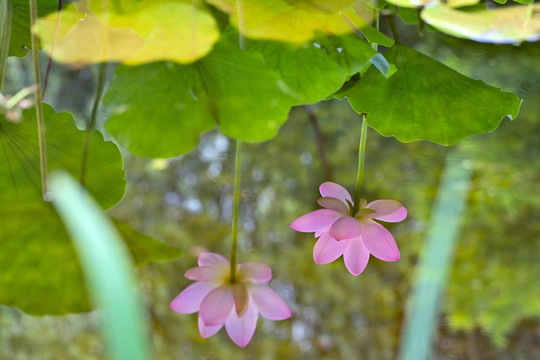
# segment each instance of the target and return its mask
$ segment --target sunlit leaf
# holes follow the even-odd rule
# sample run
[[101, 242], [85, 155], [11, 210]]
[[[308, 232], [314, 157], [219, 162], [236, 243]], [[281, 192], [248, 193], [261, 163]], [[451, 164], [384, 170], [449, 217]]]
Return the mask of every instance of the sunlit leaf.
[[[512, 0], [515, 2], [523, 4], [528, 4], [533, 2], [535, 0]], [[492, 0], [494, 1], [501, 4], [506, 4], [507, 2], [507, 0]]]
[[489, 10], [483, 10], [471, 12], [467, 12], [456, 10], [444, 5], [437, 6], [426, 8], [421, 12], [422, 19], [432, 26], [445, 33], [462, 38], [466, 38], [481, 42], [494, 43], [506, 43], [513, 44], [525, 41], [536, 41], [540, 39], [540, 4], [532, 4], [530, 5], [522, 5], [510, 6]]
[[358, 0], [285, 0], [288, 4], [296, 8], [297, 8], [312, 12], [329, 13], [329, 14], [338, 12], [343, 10], [349, 7], [358, 2]]
[[[29, 5], [29, 0], [12, 0], [12, 20], [11, 37], [9, 51], [9, 56], [13, 56], [24, 57], [28, 53], [28, 49], [31, 48], [30, 18]], [[38, 0], [38, 16], [42, 17], [58, 9], [58, 4], [56, 0]]]
[[388, 61], [396, 66], [398, 71], [387, 80], [377, 70], [372, 68], [367, 71], [360, 81], [343, 93], [357, 113], [367, 113], [368, 124], [384, 136], [395, 136], [399, 141], [408, 142], [424, 139], [446, 145], [453, 144], [468, 136], [493, 130], [498, 126], [504, 116], [515, 118], [519, 110], [521, 101], [517, 96], [487, 85], [481, 81], [471, 79], [427, 56], [401, 45], [397, 45], [385, 54]]
[[428, 7], [437, 5], [443, 3], [450, 7], [462, 7], [474, 5], [480, 2], [479, 0], [449, 0], [445, 1], [441, 0], [387, 0], [387, 2], [401, 7], [408, 8]]
[[[0, 156], [2, 163], [0, 170], [0, 224], [0, 263], [5, 264], [0, 276], [0, 303], [18, 308], [30, 314], [60, 314], [86, 311], [90, 309], [79, 263], [73, 246], [60, 219], [50, 204], [42, 200], [40, 181], [39, 149], [38, 145], [35, 113], [34, 109], [23, 110], [21, 123], [9, 122], [0, 114]], [[86, 186], [103, 207], [108, 208], [120, 200], [124, 193], [125, 183], [120, 152], [114, 143], [104, 141], [100, 132], [94, 132], [91, 139], [86, 181]], [[56, 113], [48, 104], [43, 104], [47, 134], [48, 170], [61, 169], [69, 171], [73, 176], [80, 178], [82, 155], [86, 133], [76, 128], [72, 116], [67, 113]], [[135, 255], [133, 260], [142, 265], [155, 257], [159, 260], [165, 259], [163, 252], [164, 244], [127, 230], [130, 239], [127, 243]], [[177, 250], [172, 249], [170, 253], [173, 257], [177, 255]], [[143, 255], [140, 249], [147, 249], [147, 253]]]
[[212, 128], [217, 124], [222, 132], [226, 135], [246, 141], [260, 141], [272, 138], [286, 119], [294, 99], [285, 93], [287, 87], [280, 79], [279, 75], [264, 65], [262, 58], [259, 54], [241, 50], [223, 41], [218, 43], [210, 54], [192, 65], [180, 65], [162, 62], [136, 67], [119, 67], [105, 97], [104, 101], [111, 115], [106, 125], [108, 131], [122, 144], [137, 155], [155, 157], [171, 157], [190, 151], [197, 143], [199, 134]]
[[[77, 2], [77, 6], [68, 6], [62, 13], [57, 42], [53, 55], [56, 61], [77, 65], [110, 61], [124, 62], [128, 64], [139, 64], [161, 60], [169, 60], [181, 63], [192, 62], [208, 53], [219, 36], [215, 20], [208, 12], [188, 3], [161, 0], [146, 3], [120, 2], [124, 6], [116, 7], [111, 5], [106, 13], [101, 7], [101, 2], [91, 2], [89, 7], [85, 1]], [[44, 42], [51, 45], [56, 25], [56, 13], [38, 21], [38, 31]]]
[[[371, 28], [364, 19], [358, 15], [354, 8], [348, 5], [351, 1], [342, 0], [336, 3], [328, 1], [287, 0], [243, 0], [241, 16], [244, 20], [243, 24], [239, 24], [239, 15], [233, 0], [211, 0], [209, 2], [221, 7], [225, 11], [229, 11], [231, 15], [231, 21], [235, 27], [242, 28], [245, 36], [249, 38], [301, 43], [311, 40], [318, 34], [335, 35], [341, 35], [350, 33], [357, 29]], [[328, 6], [333, 9], [339, 8], [341, 12], [329, 13], [307, 11], [304, 7], [309, 5], [312, 10], [319, 6]]]

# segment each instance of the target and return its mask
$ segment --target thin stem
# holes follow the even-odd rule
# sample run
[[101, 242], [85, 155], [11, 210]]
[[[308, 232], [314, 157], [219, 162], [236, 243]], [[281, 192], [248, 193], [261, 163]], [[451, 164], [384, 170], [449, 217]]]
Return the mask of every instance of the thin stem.
[[58, 8], [58, 12], [57, 16], [56, 21], [51, 47], [49, 54], [47, 66], [45, 75], [44, 80], [43, 90], [42, 93], [42, 97], [45, 97], [45, 93], [48, 85], [48, 81], [52, 65], [52, 58], [54, 50], [56, 43], [57, 36], [60, 23], [61, 16], [61, 12], [63, 7], [63, 0], [59, 0]]
[[11, 35], [12, 9], [12, 0], [3, 0], [0, 6], [0, 18], [2, 21], [2, 27], [0, 30], [1, 39], [0, 48], [0, 89], [1, 91], [5, 71], [6, 61], [9, 51], [10, 39]]
[[[47, 184], [47, 162], [46, 139], [43, 108], [42, 105], [41, 77], [40, 73], [39, 52], [39, 43], [37, 34], [32, 30], [31, 32], [32, 54], [32, 58], [34, 70], [36, 91], [35, 93], [38, 134], [40, 158], [40, 166], [42, 190], [42, 194], [45, 200], [48, 187]], [[37, 0], [29, 0], [30, 12], [30, 28], [34, 29], [37, 21]]]
[[246, 43], [244, 33], [245, 35], [245, 20], [243, 8], [242, 4], [242, 0], [236, 0], [236, 6], [238, 23], [239, 37], [239, 46], [241, 50], [245, 50], [246, 48]]
[[[354, 203], [353, 213], [356, 213], [359, 209], [361, 189], [363, 180], [364, 171], [365, 155], [365, 151], [367, 136], [367, 132], [368, 128], [367, 124], [366, 119], [367, 114], [363, 113], [361, 116], [361, 133], [358, 154], [358, 166], [357, 175], [354, 198], [353, 197]], [[379, 9], [374, 9], [373, 12], [374, 20], [375, 29], [379, 31], [380, 25]], [[378, 50], [378, 45], [374, 42], [371, 47], [376, 51]]]
[[88, 126], [86, 130], [87, 131], [84, 145], [82, 162], [81, 169], [80, 181], [83, 186], [85, 185], [89, 152], [90, 148], [91, 139], [96, 126], [96, 122], [97, 114], [101, 100], [104, 88], [106, 71], [106, 63], [101, 63], [99, 66], [99, 70], [96, 94], [93, 105], [90, 120]]
[[235, 160], [235, 169], [234, 190], [233, 205], [232, 228], [232, 243], [230, 259], [230, 280], [233, 285], [236, 281], [237, 255], [238, 231], [238, 218], [239, 208], [240, 188], [241, 166], [241, 153], [242, 143], [239, 139], [237, 142]]
[[366, 115], [362, 113], [361, 118], [362, 123], [360, 140], [358, 154], [358, 169], [356, 183], [354, 199], [354, 212], [358, 211], [359, 203], [364, 172], [365, 152], [367, 133], [367, 123], [365, 120]]
[[[233, 285], [236, 281], [237, 256], [238, 238], [238, 219], [239, 207], [240, 189], [241, 167], [241, 155], [242, 141], [237, 140], [235, 160], [235, 173], [234, 186], [233, 205], [232, 228], [232, 241], [230, 259], [230, 281]], [[244, 33], [244, 14], [241, 0], [236, 0], [236, 7], [238, 19], [239, 35], [239, 46], [241, 50], [245, 50], [246, 47]]]
[[5, 104], [5, 109], [9, 110], [13, 108], [14, 107], [27, 96], [36, 91], [36, 87], [35, 85], [31, 85], [31, 86], [24, 88], [10, 98], [9, 99]]
[[394, 39], [395, 44], [401, 44], [401, 42], [398, 31], [396, 25], [394, 16], [393, 14], [387, 17]]
[[[380, 9], [376, 8], [374, 10], [373, 8], [374, 25], [376, 30], [379, 31], [380, 27], [380, 21], [379, 10]], [[376, 51], [378, 51], [378, 45], [377, 43], [373, 43], [372, 46], [372, 48]]]

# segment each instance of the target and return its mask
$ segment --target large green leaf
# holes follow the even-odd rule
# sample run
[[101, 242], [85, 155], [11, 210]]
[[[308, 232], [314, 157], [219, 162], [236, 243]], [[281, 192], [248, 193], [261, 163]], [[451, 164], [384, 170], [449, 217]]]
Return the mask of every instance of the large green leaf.
[[[12, 0], [12, 19], [11, 38], [9, 52], [9, 56], [25, 57], [28, 52], [27, 48], [31, 48], [30, 17], [29, 8], [29, 0]], [[38, 16], [41, 17], [58, 9], [58, 4], [57, 0], [37, 0], [38, 8]]]
[[[37, 125], [35, 108], [24, 110], [21, 122], [17, 123], [8, 121], [2, 116], [0, 120], [0, 157], [3, 163], [0, 169], [0, 202], [34, 202], [41, 199], [39, 148], [37, 134]], [[116, 145], [111, 142], [105, 142], [100, 132], [94, 132], [90, 144], [90, 154], [88, 158], [87, 169], [88, 177], [84, 180], [88, 189], [104, 208], [110, 208], [122, 198], [125, 190], [125, 177], [122, 167], [121, 155]], [[47, 134], [47, 147], [48, 167], [49, 171], [60, 169], [67, 170], [79, 180], [82, 168], [81, 163], [86, 137], [86, 133], [75, 128], [73, 116], [68, 113], [56, 113], [50, 105], [43, 104], [44, 115]]]
[[493, 130], [498, 126], [504, 116], [515, 118], [518, 114], [521, 102], [516, 95], [504, 92], [480, 81], [469, 78], [427, 56], [404, 46], [396, 45], [384, 55], [390, 63], [395, 64], [398, 70], [392, 77], [385, 79], [376, 69], [370, 68], [358, 83], [343, 92], [357, 113], [367, 113], [367, 123], [384, 136], [394, 136], [402, 142], [408, 142], [425, 139], [444, 145], [451, 145], [468, 136]]
[[9, 45], [11, 34], [11, 19], [12, 11], [11, 2], [2, 0], [0, 3], [0, 90], [2, 90], [5, 68], [6, 61], [8, 56], [9, 49]]
[[350, 75], [354, 75], [358, 72], [364, 73], [372, 63], [385, 77], [391, 76], [397, 70], [393, 64], [389, 64], [383, 56], [370, 47], [367, 43], [363, 41], [355, 34], [350, 34], [337, 38], [338, 43], [337, 54], [331, 51], [331, 55], [337, 58], [344, 68], [348, 70]]
[[258, 54], [241, 50], [221, 40], [208, 56], [191, 65], [180, 65], [162, 62], [136, 67], [118, 67], [114, 78], [104, 99], [111, 115], [106, 125], [108, 131], [123, 145], [137, 155], [153, 157], [173, 157], [189, 151], [197, 144], [199, 134], [210, 129], [216, 124], [224, 134], [245, 141], [260, 141], [272, 138], [286, 119], [294, 99], [283, 91], [288, 90], [278, 74], [264, 65], [262, 57]]
[[[302, 44], [294, 44], [272, 41], [246, 39], [247, 50], [260, 52], [268, 66], [280, 73], [282, 79], [294, 93], [297, 105], [314, 103], [328, 97], [340, 88], [347, 79], [361, 70], [366, 69], [379, 58], [383, 61], [385, 69], [380, 70], [387, 75], [391, 67], [382, 56], [375, 51], [370, 44], [354, 33], [338, 37], [320, 35], [312, 41]], [[236, 43], [238, 38], [238, 32], [229, 27], [223, 35], [230, 43]]]
[[[50, 204], [42, 200], [40, 181], [39, 150], [37, 136], [35, 109], [23, 110], [21, 123], [13, 123], [0, 115], [0, 220], [0, 263], [4, 265], [0, 277], [0, 303], [17, 307], [30, 314], [62, 314], [70, 312], [80, 312], [90, 310], [78, 260], [71, 242], [60, 219]], [[91, 138], [86, 180], [86, 186], [103, 207], [110, 207], [119, 201], [124, 193], [125, 183], [120, 152], [114, 143], [104, 141], [100, 132], [94, 132]], [[80, 177], [83, 148], [86, 133], [76, 128], [72, 116], [67, 113], [56, 113], [48, 104], [43, 104], [47, 136], [47, 151], [49, 163], [48, 170], [61, 169], [69, 171], [74, 177]], [[141, 236], [128, 242], [134, 248], [135, 260], [142, 265], [156, 252], [158, 259], [163, 259], [163, 243]], [[150, 250], [146, 258], [140, 255], [141, 248]], [[177, 250], [171, 250], [171, 257], [177, 256]]]
[[[283, 80], [295, 93], [298, 98], [297, 104], [307, 104], [317, 102], [338, 90], [348, 78], [348, 74], [333, 58], [329, 56], [326, 50], [311, 43], [298, 46], [282, 43], [270, 41], [250, 41], [247, 43], [248, 49], [258, 51], [262, 54], [266, 63], [273, 69], [279, 72]], [[366, 42], [367, 47], [371, 49], [370, 47]]]

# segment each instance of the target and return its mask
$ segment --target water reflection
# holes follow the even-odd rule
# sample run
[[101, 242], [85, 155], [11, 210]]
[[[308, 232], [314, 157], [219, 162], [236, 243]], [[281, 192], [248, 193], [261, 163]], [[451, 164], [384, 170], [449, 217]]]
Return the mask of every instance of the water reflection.
[[[175, 262], [151, 265], [140, 271], [158, 359], [199, 358], [291, 359], [308, 358], [341, 359], [396, 359], [406, 300], [410, 293], [412, 277], [429, 223], [433, 201], [447, 154], [451, 149], [425, 142], [403, 144], [370, 131], [368, 136], [365, 183], [366, 199], [397, 198], [409, 209], [408, 221], [390, 226], [402, 253], [399, 263], [386, 263], [372, 258], [366, 271], [358, 277], [351, 276], [340, 261], [319, 267], [312, 261], [313, 235], [295, 233], [288, 227], [292, 220], [314, 208], [319, 184], [326, 180], [313, 127], [304, 109], [298, 107], [275, 140], [259, 144], [246, 144], [243, 168], [241, 210], [240, 261], [261, 260], [274, 268], [273, 286], [295, 313], [292, 319], [278, 323], [262, 320], [251, 344], [244, 350], [236, 349], [224, 334], [206, 340], [200, 338], [196, 326], [196, 316], [180, 316], [167, 309], [169, 301], [190, 282], [182, 277], [185, 270], [195, 265], [196, 254], [204, 250], [227, 254], [229, 250], [234, 148], [225, 137], [214, 131], [203, 136], [197, 150], [168, 162], [167, 166], [151, 166], [152, 160], [127, 156], [126, 167], [129, 184], [127, 197], [110, 213], [130, 222], [133, 226], [183, 249], [185, 254]], [[471, 44], [465, 41], [429, 34], [421, 49], [463, 72], [510, 91], [517, 91], [524, 99], [522, 111], [515, 121], [504, 120], [496, 132], [470, 138], [459, 145], [461, 159], [468, 162], [473, 171], [467, 210], [463, 218], [450, 278], [443, 301], [435, 348], [435, 359], [540, 359], [540, 291], [538, 255], [540, 251], [540, 191], [540, 146], [538, 138], [540, 123], [540, 50], [537, 44], [525, 44], [520, 47]], [[19, 359], [38, 356], [42, 359], [76, 358], [86, 359], [101, 358], [102, 351], [95, 324], [95, 315], [71, 315], [59, 318], [33, 318], [3, 307], [0, 312], [1, 339], [0, 358]], [[356, 172], [356, 152], [360, 129], [359, 118], [345, 102], [329, 101], [313, 106], [334, 180], [353, 190]]]

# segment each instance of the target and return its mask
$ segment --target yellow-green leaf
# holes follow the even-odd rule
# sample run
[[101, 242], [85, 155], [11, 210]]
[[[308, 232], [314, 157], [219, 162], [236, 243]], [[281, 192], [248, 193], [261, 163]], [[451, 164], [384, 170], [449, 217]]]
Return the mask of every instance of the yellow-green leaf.
[[[233, 25], [243, 31], [244, 35], [249, 38], [301, 43], [311, 40], [316, 34], [341, 35], [353, 32], [356, 28], [361, 30], [369, 26], [363, 18], [359, 16], [353, 7], [347, 4], [352, 2], [342, 0], [338, 3], [345, 6], [337, 13], [313, 12], [305, 9], [308, 3], [317, 4], [330, 3], [329, 1], [309, 0], [298, 1], [288, 0], [243, 0], [241, 12], [239, 15], [236, 7], [231, 0], [210, 0], [209, 2], [230, 13]], [[243, 24], [239, 22], [239, 18], [244, 20]]]
[[445, 1], [437, 0], [387, 0], [387, 2], [401, 7], [409, 8], [413, 8], [424, 7], [429, 5], [431, 6], [443, 3], [450, 7], [462, 7], [474, 5], [480, 2], [478, 0], [449, 0]]
[[[219, 37], [216, 21], [208, 12], [193, 5], [180, 2], [162, 0], [131, 6], [112, 7], [103, 12], [99, 1], [89, 6], [87, 2], [79, 2], [74, 6], [69, 6], [62, 12], [57, 41], [53, 55], [55, 61], [82, 66], [87, 64], [111, 61], [122, 62], [133, 65], [162, 60], [168, 60], [180, 63], [190, 63], [206, 55]], [[45, 44], [51, 44], [54, 35], [57, 14], [54, 13], [38, 21], [37, 30]]]
[[467, 12], [456, 10], [442, 4], [437, 6], [426, 8], [421, 12], [421, 16], [424, 21], [441, 31], [457, 37], [470, 39], [481, 42], [496, 43], [519, 43], [525, 41], [536, 41], [540, 39], [540, 4], [520, 5], [504, 7], [491, 10], [483, 10], [471, 12]]
[[312, 12], [325, 13], [329, 13], [329, 14], [338, 12], [351, 6], [354, 4], [360, 2], [357, 0], [285, 0], [288, 4], [296, 8], [297, 8]]

